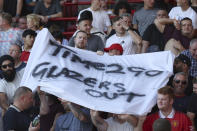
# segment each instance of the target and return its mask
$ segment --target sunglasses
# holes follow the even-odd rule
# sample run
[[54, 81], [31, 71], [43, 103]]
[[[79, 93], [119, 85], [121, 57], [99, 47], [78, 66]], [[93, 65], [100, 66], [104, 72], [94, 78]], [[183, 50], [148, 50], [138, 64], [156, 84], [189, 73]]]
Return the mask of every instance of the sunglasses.
[[9, 64], [0, 66], [4, 69], [6, 69], [8, 67], [13, 68], [15, 66], [11, 63]]
[[179, 84], [180, 82], [184, 85], [188, 84], [187, 83], [186, 81], [175, 80], [174, 79], [175, 83]]

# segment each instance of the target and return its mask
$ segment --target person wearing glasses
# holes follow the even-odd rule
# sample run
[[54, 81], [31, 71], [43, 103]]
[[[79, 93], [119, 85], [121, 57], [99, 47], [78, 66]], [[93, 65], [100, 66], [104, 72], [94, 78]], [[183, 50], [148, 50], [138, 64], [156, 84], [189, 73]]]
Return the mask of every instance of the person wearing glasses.
[[180, 73], [176, 73], [173, 80], [173, 86], [175, 98], [174, 99], [173, 108], [177, 111], [179, 111], [185, 113], [187, 112], [188, 103], [190, 98], [190, 96], [185, 95], [185, 90], [187, 87], [188, 81], [186, 73], [182, 72], [178, 72]]
[[0, 108], [2, 109], [2, 113], [4, 113], [8, 108], [11, 103], [13, 103], [13, 97], [16, 90], [19, 87], [21, 80], [22, 77], [21, 76], [18, 72], [16, 73], [14, 66], [14, 59], [10, 56], [8, 55], [4, 55], [0, 57], [0, 70], [3, 78], [0, 81]]

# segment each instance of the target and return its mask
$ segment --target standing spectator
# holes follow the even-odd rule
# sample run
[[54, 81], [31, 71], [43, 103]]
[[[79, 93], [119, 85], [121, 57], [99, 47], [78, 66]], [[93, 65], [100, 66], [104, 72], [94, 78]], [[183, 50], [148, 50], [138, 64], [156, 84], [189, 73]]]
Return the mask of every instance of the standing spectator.
[[167, 87], [160, 88], [158, 91], [157, 101], [157, 105], [159, 109], [159, 112], [157, 112], [148, 116], [147, 117], [145, 121], [144, 120], [143, 129], [145, 131], [152, 131], [152, 128], [154, 121], [160, 118], [164, 118], [170, 121], [171, 125], [171, 130], [174, 131], [190, 131], [192, 128], [192, 124], [189, 118], [184, 114], [180, 112], [174, 110], [172, 106], [173, 105], [174, 97], [173, 89], [171, 87], [165, 86]]
[[113, 35], [107, 39], [106, 43], [106, 47], [110, 47], [113, 43], [119, 43], [122, 45], [124, 52], [123, 50], [123, 55], [133, 54], [138, 53], [140, 52], [141, 42], [141, 37], [127, 25], [125, 21], [120, 17], [115, 17], [113, 20], [113, 29], [115, 29], [116, 34]]
[[189, 72], [190, 75], [194, 77], [196, 77], [197, 75], [197, 39], [194, 39], [190, 41], [189, 49], [185, 50], [182, 52], [180, 53], [186, 55], [190, 60], [192, 64], [191, 65]]
[[[145, 31], [143, 36], [142, 39], [143, 39], [142, 44], [142, 53], [148, 52], [163, 51], [165, 46], [165, 42], [163, 36], [164, 38], [166, 34], [167, 36], [167, 33], [158, 29], [156, 24], [154, 23], [152, 24], [150, 24]], [[158, 20], [164, 18], [168, 18], [168, 15], [166, 10], [160, 9], [157, 12], [156, 20]]]
[[[88, 36], [87, 40], [87, 44], [86, 49], [89, 50], [94, 51], [92, 52], [103, 51], [104, 47], [104, 45], [102, 39], [98, 36], [90, 33], [91, 29], [92, 22], [91, 18], [86, 17], [82, 17], [78, 20], [77, 24], [77, 28], [78, 30], [86, 32]], [[69, 41], [69, 46], [75, 47], [73, 46], [75, 46], [74, 41], [74, 35]]]
[[108, 15], [105, 11], [101, 10], [100, 6], [101, 6], [100, 0], [91, 0], [91, 6], [88, 8], [81, 11], [80, 12], [78, 16], [78, 20], [80, 19], [80, 15], [83, 11], [87, 10], [92, 12], [93, 17], [92, 26], [103, 32], [105, 31], [110, 32], [111, 30], [111, 25], [110, 20]]
[[114, 13], [116, 16], [120, 16], [125, 13], [129, 13], [130, 15], [131, 11], [131, 8], [128, 2], [124, 1], [120, 1], [118, 2], [117, 2], [114, 8]]
[[11, 56], [7, 55], [5, 55], [0, 57], [0, 70], [2, 71], [3, 79], [0, 80], [0, 106], [2, 109], [4, 113], [8, 108], [11, 103], [13, 103], [13, 97], [16, 90], [19, 86], [22, 78], [21, 77], [20, 72], [18, 72], [16, 73], [14, 66], [14, 60]]
[[23, 50], [20, 58], [20, 59], [22, 62], [27, 63], [28, 59], [30, 55], [31, 50], [33, 46], [33, 44], [35, 40], [35, 38], [37, 34], [36, 32], [30, 29], [28, 29], [24, 31], [22, 36], [24, 41], [24, 52]]
[[192, 38], [192, 36], [193, 28], [191, 19], [187, 17], [186, 17], [181, 20], [179, 28], [175, 29], [171, 37], [167, 43], [166, 42], [165, 50], [170, 50], [176, 55], [178, 55], [182, 51], [189, 48], [189, 44]]
[[[41, 19], [42, 22], [46, 24], [48, 22], [50, 18], [62, 17], [62, 10], [60, 5], [59, 0], [42, 0], [37, 3], [35, 8], [34, 11], [35, 14], [39, 14], [38, 15]], [[48, 23], [47, 26], [48, 28], [51, 24], [52, 26], [52, 23]]]
[[21, 53], [22, 53], [22, 49], [19, 45], [15, 44], [11, 45], [11, 46], [9, 50], [9, 55], [13, 57], [15, 65], [14, 66], [15, 70], [16, 68], [16, 72], [20, 71], [24, 71], [26, 64], [24, 62], [20, 61]]
[[179, 6], [175, 7], [173, 7], [169, 13], [169, 17], [172, 19], [175, 19], [180, 21], [181, 20], [186, 17], [190, 18], [192, 20], [192, 24], [195, 30], [196, 28], [197, 30], [197, 13], [190, 7], [189, 2], [188, 0], [177, 0], [177, 2]]
[[144, 0], [144, 7], [143, 7], [139, 10], [134, 13], [133, 22], [134, 28], [137, 29], [138, 29], [138, 32], [139, 30], [141, 36], [143, 36], [144, 32], [148, 26], [154, 22], [154, 20], [156, 17], [157, 10], [155, 9], [154, 8], [154, 2], [156, 1], [152, 0]]
[[183, 72], [178, 72], [180, 73], [176, 73], [174, 77], [173, 84], [174, 93], [175, 97], [174, 100], [173, 107], [176, 111], [180, 111], [181, 112], [186, 113], [187, 111], [188, 104], [190, 97], [185, 95], [185, 91], [187, 87], [188, 82], [187, 79], [187, 75]]
[[11, 45], [11, 44], [16, 43], [20, 45], [21, 46], [22, 46], [22, 42], [21, 31], [19, 29], [13, 28], [11, 26], [12, 20], [12, 16], [10, 14], [6, 13], [2, 12], [4, 13], [0, 13], [0, 45], [1, 43], [0, 48], [0, 56], [7, 54], [8, 54], [9, 49]]
[[40, 17], [39, 19], [38, 15], [34, 14], [31, 14], [27, 15], [27, 28], [32, 30], [36, 31], [37, 34], [40, 30]]
[[31, 130], [32, 126], [30, 124], [33, 119], [31, 116], [29, 116], [23, 111], [29, 108], [33, 105], [33, 95], [32, 90], [26, 87], [19, 87], [16, 91], [14, 95], [14, 98], [13, 105], [10, 106], [5, 114], [3, 118], [4, 128], [5, 131], [11, 130], [20, 131], [27, 131], [29, 127], [30, 130], [28, 131], [38, 131], [40, 126], [39, 123], [36, 127], [35, 130]]

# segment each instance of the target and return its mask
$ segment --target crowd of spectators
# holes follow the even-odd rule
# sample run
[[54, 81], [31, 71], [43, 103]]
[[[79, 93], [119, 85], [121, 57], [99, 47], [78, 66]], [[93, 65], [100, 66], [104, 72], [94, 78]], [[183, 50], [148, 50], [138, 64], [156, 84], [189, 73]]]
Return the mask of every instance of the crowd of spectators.
[[[70, 2], [75, 3], [88, 0], [0, 0], [0, 115], [0, 131], [6, 131], [10, 130], [19, 131], [94, 131], [183, 131], [193, 131], [197, 130], [197, 104], [195, 100], [197, 100], [197, 0], [177, 0], [175, 5], [168, 0], [143, 0], [143, 6], [134, 12], [127, 0], [123, 0], [115, 1], [115, 7], [108, 9], [108, 0], [90, 0], [91, 4], [88, 8], [81, 10], [78, 14], [76, 25], [76, 30], [73, 35], [68, 41], [63, 34], [64, 25], [59, 21], [51, 21], [52, 18], [63, 17], [62, 7], [64, 2]], [[89, 109], [62, 99], [42, 91], [39, 86], [34, 94], [28, 87], [19, 87], [27, 62], [31, 52], [35, 40], [42, 28], [48, 28], [56, 41], [60, 44], [94, 52], [100, 55], [129, 55], [162, 51], [171, 51], [176, 56], [173, 67], [174, 75], [170, 77], [168, 84], [158, 90], [157, 99], [157, 103], [150, 114], [146, 116], [135, 116], [135, 114], [114, 114], [107, 112], [102, 112]], [[32, 120], [39, 115], [40, 119], [39, 125], [32, 126]]]

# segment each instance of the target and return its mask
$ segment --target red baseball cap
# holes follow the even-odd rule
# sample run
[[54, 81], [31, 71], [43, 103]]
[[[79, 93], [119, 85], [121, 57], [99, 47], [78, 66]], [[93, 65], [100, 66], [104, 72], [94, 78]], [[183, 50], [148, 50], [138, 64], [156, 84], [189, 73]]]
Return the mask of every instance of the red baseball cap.
[[114, 50], [112, 49], [119, 50], [121, 54], [123, 53], [123, 49], [121, 45], [117, 43], [112, 44], [110, 47], [107, 48], [104, 48], [104, 51], [109, 52], [109, 50]]

